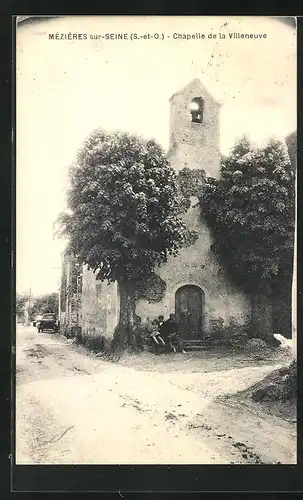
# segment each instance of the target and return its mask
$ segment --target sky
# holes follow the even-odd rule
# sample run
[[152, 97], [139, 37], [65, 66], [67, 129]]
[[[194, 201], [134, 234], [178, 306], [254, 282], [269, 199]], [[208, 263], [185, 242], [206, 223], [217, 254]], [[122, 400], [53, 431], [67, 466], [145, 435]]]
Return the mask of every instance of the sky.
[[[166, 149], [169, 144], [169, 97], [197, 77], [221, 104], [220, 127], [221, 152], [227, 153], [237, 137], [247, 133], [256, 144], [262, 144], [271, 136], [284, 137], [296, 129], [296, 34], [293, 28], [267, 17], [108, 17], [89, 16], [67, 17], [24, 24], [16, 32], [16, 89], [17, 201], [16, 284], [18, 293], [30, 290], [35, 295], [56, 291], [59, 285], [61, 257], [65, 242], [54, 238], [53, 224], [58, 215], [66, 206], [67, 172], [81, 143], [97, 126], [109, 130], [123, 130], [156, 139]], [[91, 40], [90, 35], [107, 33], [164, 34], [165, 40], [144, 39], [136, 40]], [[87, 33], [87, 40], [50, 40], [48, 33]], [[242, 33], [267, 34], [267, 39], [230, 39], [228, 33]], [[173, 38], [173, 33], [204, 34], [206, 39], [178, 40]]]

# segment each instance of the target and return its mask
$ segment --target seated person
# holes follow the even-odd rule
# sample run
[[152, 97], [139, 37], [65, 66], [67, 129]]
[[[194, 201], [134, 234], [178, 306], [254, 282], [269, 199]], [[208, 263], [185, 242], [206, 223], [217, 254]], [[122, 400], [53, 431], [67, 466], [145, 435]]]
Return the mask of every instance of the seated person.
[[164, 322], [164, 317], [162, 316], [157, 317], [159, 318], [154, 319], [152, 323], [153, 329], [151, 336], [155, 343], [159, 345], [161, 345], [159, 344], [165, 345], [165, 342], [160, 333], [160, 330]]
[[164, 322], [160, 329], [160, 332], [161, 336], [164, 340], [165, 341], [170, 343], [171, 347], [174, 352], [178, 351], [183, 353], [185, 352], [183, 348], [182, 344], [177, 334], [177, 325], [175, 319], [175, 314], [171, 313], [168, 320]]
[[187, 352], [184, 350], [182, 342], [178, 336], [178, 334], [176, 333], [174, 333], [171, 338], [171, 343], [173, 347], [174, 352], [178, 352], [185, 353]]
[[169, 319], [165, 321], [160, 325], [159, 329], [161, 337], [164, 341], [165, 343], [169, 344], [172, 349], [172, 350], [176, 350], [172, 344], [171, 339], [174, 334], [176, 331], [176, 325], [175, 321], [174, 314], [170, 314], [170, 315]]
[[157, 325], [160, 332], [160, 329], [164, 323], [164, 317], [163, 315], [159, 315], [154, 321], [153, 319], [153, 323]]

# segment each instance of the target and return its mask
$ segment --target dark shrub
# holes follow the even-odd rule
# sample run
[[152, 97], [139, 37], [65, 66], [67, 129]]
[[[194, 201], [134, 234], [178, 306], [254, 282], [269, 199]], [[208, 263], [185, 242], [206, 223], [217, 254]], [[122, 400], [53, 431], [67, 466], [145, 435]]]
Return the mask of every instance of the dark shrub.
[[249, 330], [249, 322], [242, 324], [234, 317], [230, 317], [227, 322], [224, 322], [223, 318], [219, 317], [210, 321], [210, 340], [216, 345], [226, 346], [231, 347], [235, 347], [240, 346], [245, 343], [248, 337], [247, 331]]

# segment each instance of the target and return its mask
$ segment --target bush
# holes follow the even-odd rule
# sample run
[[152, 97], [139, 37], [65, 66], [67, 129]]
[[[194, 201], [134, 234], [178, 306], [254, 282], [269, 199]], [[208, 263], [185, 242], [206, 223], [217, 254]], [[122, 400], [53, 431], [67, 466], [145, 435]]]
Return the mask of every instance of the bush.
[[234, 317], [230, 317], [226, 323], [223, 318], [219, 317], [210, 321], [210, 340], [217, 345], [236, 347], [237, 346], [242, 345], [247, 341], [250, 324], [249, 322], [242, 324]]
[[88, 332], [83, 332], [79, 328], [76, 333], [76, 342], [79, 344], [84, 346], [85, 348], [94, 352], [102, 352], [106, 350], [109, 346], [110, 340], [103, 335], [98, 333], [94, 327]]
[[288, 401], [295, 400], [297, 396], [297, 364], [295, 360], [287, 367], [276, 370], [259, 383], [255, 385], [252, 391], [251, 396], [252, 399], [257, 402], [267, 401]]
[[265, 341], [259, 338], [250, 338], [246, 343], [246, 347], [251, 350], [258, 350], [263, 349], [268, 347]]
[[244, 352], [250, 355], [259, 357], [259, 356], [263, 357], [271, 354], [271, 350], [269, 345], [262, 339], [255, 337], [256, 338], [251, 338], [247, 341], [243, 347]]
[[100, 352], [104, 351], [105, 347], [105, 340], [104, 336], [100, 336], [92, 337], [89, 336], [85, 338], [85, 344], [84, 344], [86, 348], [93, 351], [94, 352]]
[[145, 323], [141, 324], [136, 328], [133, 333], [134, 345], [135, 350], [142, 351], [147, 344], [148, 346], [148, 342], [153, 328], [150, 324]]
[[226, 322], [222, 317], [210, 320], [210, 331], [209, 338], [214, 344], [228, 347], [241, 348], [246, 347], [250, 350], [263, 350], [272, 347], [279, 347], [282, 343], [273, 336], [264, 339], [256, 336], [251, 321], [249, 317], [245, 318], [244, 322], [240, 322], [234, 317], [230, 317]]
[[72, 327], [65, 325], [64, 329], [63, 327], [63, 332], [64, 336], [68, 339], [75, 338], [79, 335], [79, 330], [81, 335], [81, 328], [79, 327]]

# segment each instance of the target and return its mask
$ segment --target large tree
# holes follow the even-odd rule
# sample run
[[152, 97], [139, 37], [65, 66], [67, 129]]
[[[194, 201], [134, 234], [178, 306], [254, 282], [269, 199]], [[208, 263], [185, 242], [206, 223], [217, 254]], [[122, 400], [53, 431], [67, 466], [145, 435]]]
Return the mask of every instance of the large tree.
[[17, 294], [16, 297], [16, 303], [15, 307], [16, 317], [22, 319], [20, 318], [24, 319], [25, 315], [25, 310], [28, 304], [29, 299], [29, 295], [24, 293], [22, 294]]
[[169, 255], [175, 255], [180, 247], [188, 241], [189, 234], [180, 216], [182, 210], [177, 188], [176, 177], [163, 150], [154, 140], [145, 140], [136, 136], [124, 133], [110, 133], [97, 129], [90, 135], [81, 148], [75, 161], [70, 170], [70, 186], [68, 194], [68, 213], [62, 214], [59, 220], [63, 233], [69, 238], [69, 249], [82, 262], [95, 272], [99, 279], [118, 282], [120, 295], [120, 316], [116, 337], [120, 346], [130, 341], [134, 318], [135, 301], [138, 296], [138, 290], [145, 289], [144, 283], [156, 281], [152, 278], [154, 267], [166, 262]]
[[230, 155], [223, 160], [220, 179], [207, 178], [200, 200], [202, 212], [207, 219], [214, 237], [213, 249], [217, 254], [222, 266], [229, 274], [232, 280], [241, 286], [253, 297], [267, 297], [290, 296], [294, 243], [294, 205], [295, 201], [294, 176], [286, 146], [282, 141], [271, 139], [264, 148], [254, 148], [245, 136], [237, 142]]
[[59, 301], [59, 297], [58, 293], [54, 292], [54, 293], [47, 294], [36, 297], [32, 299], [31, 309], [30, 312], [30, 316], [32, 320], [39, 314], [50, 313], [58, 314]]

